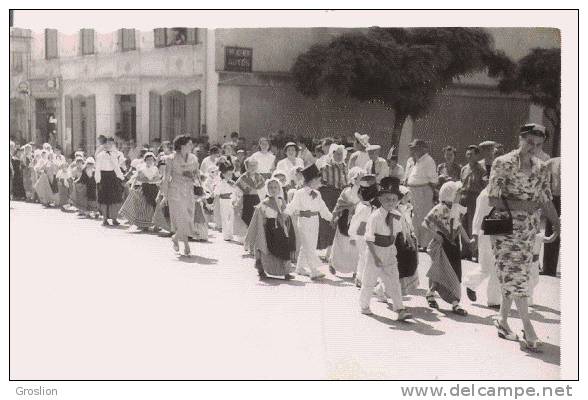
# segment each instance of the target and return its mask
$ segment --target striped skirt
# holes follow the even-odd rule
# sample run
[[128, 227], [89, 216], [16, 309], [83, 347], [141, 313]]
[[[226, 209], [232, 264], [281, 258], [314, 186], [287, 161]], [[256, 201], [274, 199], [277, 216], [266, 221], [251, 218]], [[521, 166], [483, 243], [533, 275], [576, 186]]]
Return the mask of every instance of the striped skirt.
[[141, 228], [147, 228], [153, 225], [153, 218], [155, 209], [148, 201], [144, 195], [141, 187], [131, 189], [124, 203], [119, 212], [120, 215], [128, 220], [130, 224], [135, 225]]

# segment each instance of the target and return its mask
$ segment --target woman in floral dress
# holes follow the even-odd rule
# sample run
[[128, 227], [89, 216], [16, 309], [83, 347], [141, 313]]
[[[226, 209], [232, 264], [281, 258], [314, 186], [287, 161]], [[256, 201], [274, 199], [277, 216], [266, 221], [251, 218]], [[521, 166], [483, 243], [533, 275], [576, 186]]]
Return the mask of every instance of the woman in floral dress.
[[539, 230], [540, 217], [543, 212], [555, 228], [553, 235], [544, 239], [548, 242], [555, 240], [559, 233], [560, 221], [551, 200], [550, 178], [547, 166], [535, 156], [541, 148], [546, 137], [545, 127], [535, 124], [527, 124], [520, 129], [519, 148], [496, 159], [493, 164], [488, 185], [488, 190], [491, 206], [496, 208], [498, 216], [505, 218], [509, 217], [501, 196], [507, 200], [513, 219], [513, 234], [492, 236], [492, 242], [496, 260], [496, 267], [502, 293], [502, 300], [499, 318], [494, 321], [499, 337], [514, 340], [518, 338], [511, 330], [507, 322], [513, 299], [523, 323], [524, 329], [520, 338], [521, 348], [536, 351], [539, 341], [529, 318], [528, 307], [530, 268], [532, 264], [534, 243]]

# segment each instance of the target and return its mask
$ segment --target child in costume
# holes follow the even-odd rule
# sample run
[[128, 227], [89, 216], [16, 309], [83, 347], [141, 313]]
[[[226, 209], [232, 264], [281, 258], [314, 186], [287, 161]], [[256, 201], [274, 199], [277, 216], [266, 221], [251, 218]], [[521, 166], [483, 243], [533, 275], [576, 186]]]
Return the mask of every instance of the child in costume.
[[292, 269], [292, 260], [296, 247], [295, 243], [296, 239], [291, 219], [285, 212], [286, 206], [281, 185], [277, 179], [271, 177], [266, 183], [266, 191], [268, 195], [255, 209], [244, 243], [246, 249], [253, 249], [256, 259], [256, 267], [261, 280], [266, 279], [268, 275], [282, 276], [287, 280], [294, 279], [290, 273]]
[[251, 221], [256, 205], [260, 203], [259, 191], [265, 186], [265, 180], [262, 175], [257, 172], [258, 162], [254, 159], [249, 158], [245, 160], [246, 172], [240, 176], [236, 182], [233, 203], [236, 213], [234, 225], [234, 232], [235, 236], [242, 238], [246, 235], [247, 229]]
[[301, 171], [304, 178], [304, 186], [295, 192], [291, 202], [286, 206], [285, 213], [289, 215], [299, 217], [297, 222], [300, 244], [300, 250], [297, 258], [296, 273], [302, 275], [309, 275], [312, 280], [318, 279], [325, 276], [318, 269], [321, 263], [317, 253], [317, 247], [319, 223], [319, 215], [324, 219], [328, 221], [332, 221], [332, 214], [331, 214], [317, 189], [320, 185], [321, 180], [321, 176], [319, 171], [314, 163]]
[[75, 181], [76, 189], [76, 196], [77, 206], [80, 211], [78, 214], [92, 218], [99, 217], [97, 201], [97, 186], [94, 175], [95, 171], [95, 161], [93, 157], [88, 157], [85, 162], [82, 173], [79, 178]]
[[219, 159], [218, 166], [220, 173], [221, 180], [215, 187], [214, 192], [215, 200], [218, 200], [220, 214], [222, 234], [225, 241], [232, 241], [234, 232], [234, 214], [235, 214], [232, 201], [236, 187], [235, 183], [231, 180], [233, 172], [233, 166], [227, 161], [223, 159]]

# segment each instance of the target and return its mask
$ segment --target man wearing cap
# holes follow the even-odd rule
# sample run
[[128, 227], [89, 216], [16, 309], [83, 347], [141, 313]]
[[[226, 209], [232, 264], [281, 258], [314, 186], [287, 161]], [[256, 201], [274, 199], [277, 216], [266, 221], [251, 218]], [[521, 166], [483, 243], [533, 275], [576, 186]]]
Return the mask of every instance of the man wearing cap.
[[445, 162], [438, 165], [437, 172], [440, 177], [442, 176], [446, 177], [446, 181], [450, 180], [455, 181], [459, 181], [462, 167], [459, 163], [455, 162], [455, 155], [456, 149], [452, 146], [446, 146], [443, 151]]
[[433, 199], [434, 189], [438, 182], [438, 178], [436, 166], [434, 160], [428, 153], [428, 147], [426, 141], [419, 139], [415, 139], [409, 145], [410, 157], [407, 162], [405, 178], [405, 185], [409, 187], [413, 201], [413, 224], [419, 245], [423, 250], [427, 246], [431, 239], [430, 233], [422, 226], [423, 219], [433, 207]]
[[366, 164], [365, 169], [368, 174], [376, 175], [376, 180], [378, 184], [384, 177], [388, 177], [390, 172], [387, 161], [383, 158], [379, 157], [381, 146], [379, 145], [370, 145], [366, 149], [370, 159]]
[[355, 131], [354, 138], [354, 145], [355, 151], [350, 157], [348, 165], [348, 170], [356, 166], [360, 167], [365, 169], [365, 167], [370, 158], [366, 150], [369, 145], [369, 135], [362, 135]]
[[[317, 254], [317, 245], [319, 229], [319, 216], [328, 221], [332, 221], [332, 215], [322, 198], [319, 191], [317, 190], [320, 185], [321, 174], [315, 164], [313, 164], [301, 171], [304, 178], [304, 186], [295, 192], [291, 202], [286, 206], [285, 213], [291, 216], [297, 217], [297, 241], [300, 241], [300, 250], [297, 258], [296, 273], [302, 275], [310, 275], [312, 280], [324, 277], [324, 274], [317, 269], [321, 266], [321, 262]], [[306, 269], [310, 269], [310, 273]]]

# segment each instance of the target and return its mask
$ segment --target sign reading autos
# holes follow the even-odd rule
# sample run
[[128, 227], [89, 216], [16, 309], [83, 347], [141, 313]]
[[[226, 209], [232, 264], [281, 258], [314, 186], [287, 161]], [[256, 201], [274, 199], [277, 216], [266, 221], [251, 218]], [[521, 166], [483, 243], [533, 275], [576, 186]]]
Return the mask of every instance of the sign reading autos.
[[253, 50], [252, 48], [234, 47], [225, 47], [225, 71], [246, 72], [252, 72], [252, 54]]

